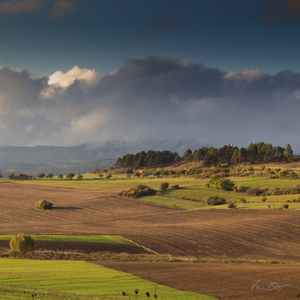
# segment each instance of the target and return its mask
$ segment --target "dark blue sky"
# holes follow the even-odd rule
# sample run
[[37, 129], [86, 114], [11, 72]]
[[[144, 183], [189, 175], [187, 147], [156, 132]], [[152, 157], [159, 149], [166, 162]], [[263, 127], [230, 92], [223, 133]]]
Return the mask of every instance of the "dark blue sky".
[[27, 11], [24, 7], [13, 13], [1, 8], [2, 5], [13, 0], [0, 1], [0, 39], [1, 43], [0, 54], [0, 63], [48, 76], [58, 70], [66, 71], [77, 65], [82, 68], [96, 69], [101, 74], [109, 73], [123, 65], [126, 58], [143, 58], [147, 56], [158, 55], [183, 57], [191, 62], [200, 62], [210, 67], [214, 67], [227, 71], [242, 71], [246, 69], [258, 69], [264, 73], [274, 74], [282, 70], [300, 71], [299, 55], [300, 49], [300, 23], [297, 14], [279, 12], [285, 9], [284, 1], [277, 1], [277, 15], [270, 19], [270, 3], [276, 4], [276, 1], [258, 0], [203, 0], [199, 1], [165, 0], [63, 0], [71, 5], [66, 9], [61, 9], [62, 13], [52, 14], [51, 10], [58, 0], [15, 0], [16, 5], [22, 2], [35, 3], [37, 8]]

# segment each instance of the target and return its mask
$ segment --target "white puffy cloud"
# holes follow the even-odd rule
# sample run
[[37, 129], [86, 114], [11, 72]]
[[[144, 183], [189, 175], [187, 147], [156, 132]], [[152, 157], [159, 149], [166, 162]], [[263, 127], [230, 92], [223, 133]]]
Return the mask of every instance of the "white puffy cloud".
[[86, 68], [82, 69], [77, 66], [75, 66], [64, 74], [62, 71], [57, 71], [51, 75], [49, 77], [48, 85], [58, 85], [61, 87], [65, 88], [71, 85], [77, 80], [83, 80], [87, 85], [91, 85], [93, 86], [97, 85], [103, 76], [97, 73], [95, 69], [91, 70]]

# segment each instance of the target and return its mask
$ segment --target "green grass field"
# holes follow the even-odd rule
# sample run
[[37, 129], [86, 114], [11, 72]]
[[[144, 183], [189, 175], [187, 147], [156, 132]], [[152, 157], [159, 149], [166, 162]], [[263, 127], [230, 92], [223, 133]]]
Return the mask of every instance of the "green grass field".
[[173, 185], [178, 184], [181, 186], [186, 186], [204, 184], [208, 180], [181, 177], [183, 178], [140, 178], [128, 179], [94, 180], [86, 180], [81, 181], [75, 180], [35, 180], [13, 181], [14, 182], [32, 185], [40, 185], [60, 187], [64, 187], [77, 189], [100, 190], [119, 190], [127, 188], [136, 185], [140, 184], [144, 184], [151, 187], [151, 188], [158, 189], [161, 183], [166, 181]]
[[[81, 242], [91, 242], [100, 243], [119, 244], [133, 244], [128, 240], [124, 238], [116, 236], [104, 235], [29, 235], [35, 240], [50, 241]], [[14, 235], [0, 235], [0, 240], [10, 240], [13, 236]]]
[[[162, 286], [141, 279], [135, 276], [93, 264], [80, 261], [44, 261], [17, 259], [0, 259], [0, 283], [1, 299], [27, 299], [32, 298], [32, 294], [37, 293], [37, 298], [54, 299], [88, 299], [87, 297], [97, 297], [92, 299], [143, 299], [147, 298], [145, 294], [148, 291], [153, 298], [155, 288], [158, 299], [171, 300], [175, 299], [180, 300], [209, 300], [214, 298], [195, 293], [185, 292]], [[130, 297], [119, 296], [119, 293], [125, 291]], [[139, 289], [139, 294], [135, 295], [134, 290]], [[20, 298], [16, 297], [19, 292]], [[49, 297], [42, 296], [49, 294]], [[23, 293], [27, 289], [28, 293]], [[63, 297], [68, 295], [68, 298]]]

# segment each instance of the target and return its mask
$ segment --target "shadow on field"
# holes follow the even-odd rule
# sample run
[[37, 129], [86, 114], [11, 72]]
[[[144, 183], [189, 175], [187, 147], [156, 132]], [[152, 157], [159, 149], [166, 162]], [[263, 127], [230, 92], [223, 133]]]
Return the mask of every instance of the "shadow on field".
[[69, 206], [71, 207], [52, 207], [51, 210], [74, 210], [83, 209], [80, 207], [73, 207]]

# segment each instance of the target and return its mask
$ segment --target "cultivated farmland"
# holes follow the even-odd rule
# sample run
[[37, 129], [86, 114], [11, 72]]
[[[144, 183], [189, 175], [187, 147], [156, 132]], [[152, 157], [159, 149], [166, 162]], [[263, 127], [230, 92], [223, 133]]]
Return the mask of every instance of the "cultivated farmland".
[[[127, 272], [156, 283], [187, 291], [208, 295], [220, 299], [287, 299], [297, 297], [300, 259], [300, 219], [297, 202], [294, 209], [273, 209], [273, 205], [278, 207], [285, 200], [275, 199], [270, 210], [265, 203], [261, 204], [258, 197], [246, 196], [248, 203], [238, 203], [239, 209], [228, 209], [227, 205], [211, 208], [190, 199], [194, 198], [197, 200], [216, 190], [203, 188], [205, 180], [188, 178], [166, 179], [171, 185], [178, 184], [185, 189], [169, 190], [165, 191], [162, 197], [152, 196], [135, 199], [117, 197], [117, 192], [136, 183], [146, 183], [156, 190], [165, 179], [143, 179], [87, 182], [36, 180], [29, 184], [1, 181], [0, 235], [9, 235], [20, 233], [43, 235], [59, 235], [64, 238], [49, 241], [50, 238], [36, 238], [37, 252], [49, 251], [82, 253], [82, 260], [94, 260], [108, 267]], [[74, 240], [75, 235], [98, 235], [120, 236], [126, 239], [128, 244], [117, 241], [97, 243], [87, 240]], [[253, 283], [261, 279], [260, 286], [264, 286], [277, 280], [279, 285], [290, 284], [279, 291], [275, 289], [271, 292], [251, 289]], [[112, 258], [113, 262], [101, 262], [101, 258], [90, 259], [90, 253], [103, 252], [124, 253], [124, 257]], [[55, 205], [51, 211], [39, 211], [34, 208], [34, 204], [43, 198]], [[3, 254], [8, 247], [8, 238], [1, 237], [0, 245]], [[244, 184], [245, 178], [235, 178], [239, 184], [251, 186], [251, 179]], [[222, 192], [234, 199], [244, 197], [233, 192]], [[141, 261], [137, 263], [122, 263], [117, 260], [130, 261]], [[246, 209], [264, 204], [263, 209]], [[263, 186], [272, 185], [276, 180], [270, 182], [264, 181]], [[190, 205], [181, 210], [180, 205]], [[62, 235], [74, 235], [73, 239]], [[148, 263], [144, 261], [161, 261]], [[267, 202], [271, 204], [271, 196]], [[61, 259], [57, 254], [55, 259]]]

